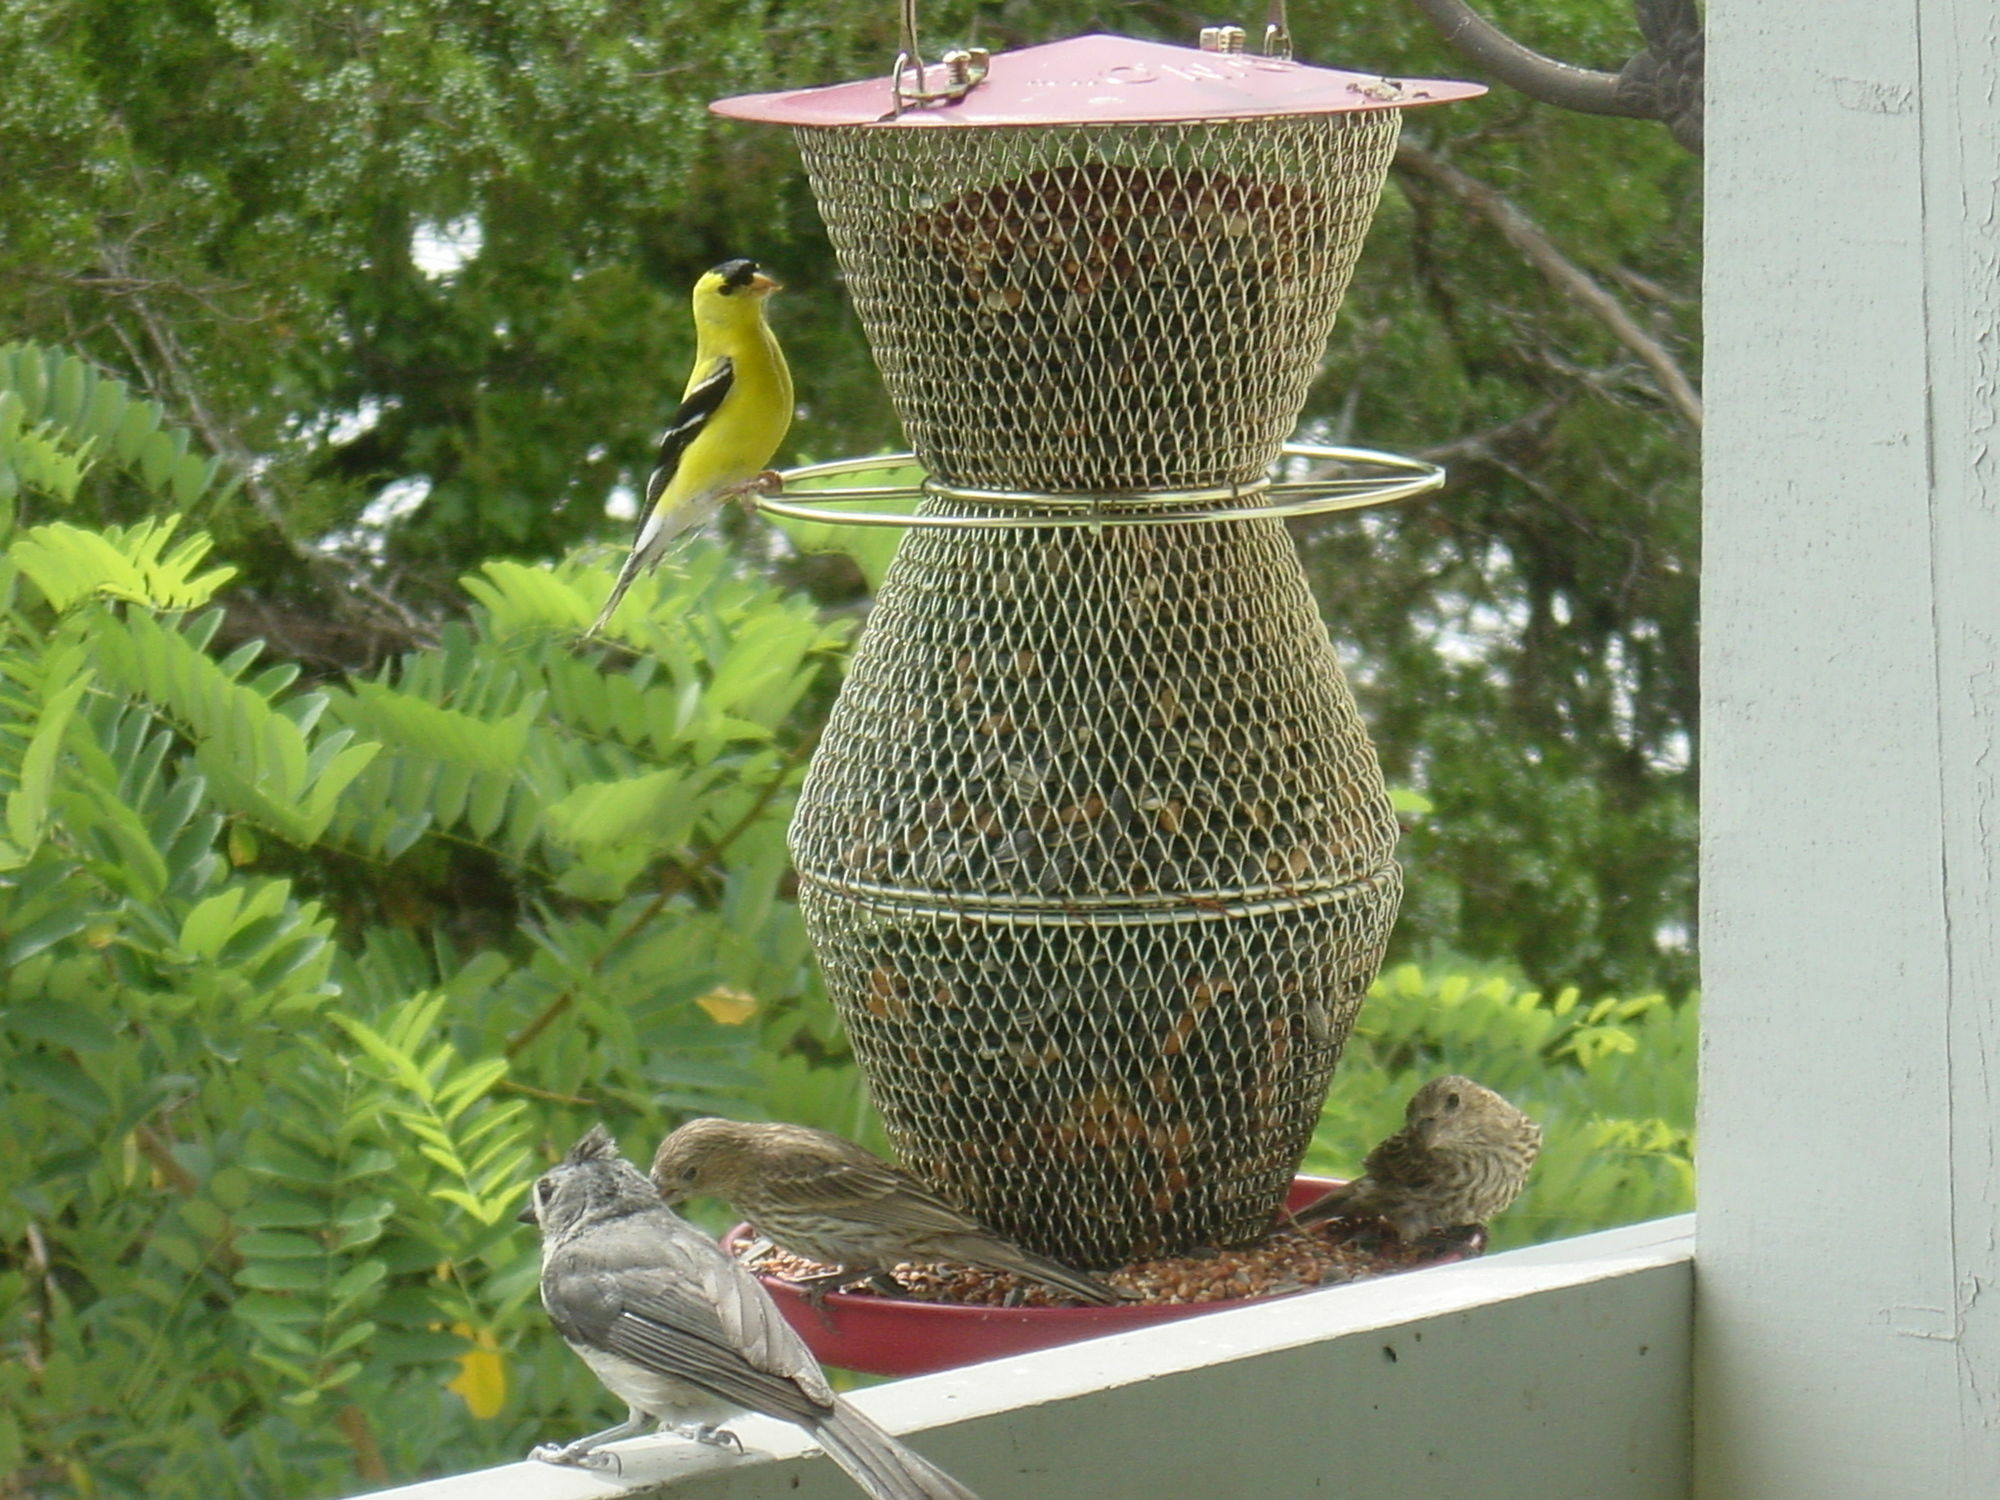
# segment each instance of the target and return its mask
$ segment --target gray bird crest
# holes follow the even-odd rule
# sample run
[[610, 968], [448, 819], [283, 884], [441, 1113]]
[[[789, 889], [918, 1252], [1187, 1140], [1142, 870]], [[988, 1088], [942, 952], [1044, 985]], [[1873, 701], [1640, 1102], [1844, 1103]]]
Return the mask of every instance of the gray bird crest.
[[639, 1209], [658, 1206], [658, 1198], [647, 1179], [619, 1156], [616, 1143], [600, 1123], [584, 1135], [559, 1163], [536, 1180], [529, 1205], [520, 1216], [523, 1221], [538, 1223], [542, 1230], [545, 1256], [570, 1240], [585, 1225]]

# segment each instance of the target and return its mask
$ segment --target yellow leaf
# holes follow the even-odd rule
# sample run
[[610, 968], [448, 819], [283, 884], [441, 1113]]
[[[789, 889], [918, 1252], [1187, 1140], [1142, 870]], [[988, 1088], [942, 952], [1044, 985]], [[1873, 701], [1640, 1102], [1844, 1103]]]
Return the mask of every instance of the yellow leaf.
[[726, 986], [720, 986], [697, 998], [695, 1003], [719, 1023], [727, 1025], [742, 1025], [752, 1018], [759, 1010], [759, 1001], [751, 994]]
[[489, 1420], [497, 1416], [506, 1402], [507, 1386], [505, 1363], [491, 1330], [474, 1330], [468, 1325], [460, 1323], [453, 1326], [453, 1332], [472, 1341], [473, 1347], [458, 1358], [459, 1372], [445, 1387], [461, 1395], [475, 1419]]

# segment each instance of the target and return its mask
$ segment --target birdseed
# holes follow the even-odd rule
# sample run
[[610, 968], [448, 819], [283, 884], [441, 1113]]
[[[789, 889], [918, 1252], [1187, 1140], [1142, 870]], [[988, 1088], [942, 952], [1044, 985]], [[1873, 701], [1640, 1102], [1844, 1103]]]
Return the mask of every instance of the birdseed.
[[[1286, 1225], [1255, 1245], [1143, 1260], [1099, 1276], [1135, 1304], [1192, 1304], [1271, 1297], [1469, 1258], [1484, 1248], [1484, 1230], [1404, 1244], [1375, 1225], [1336, 1221], [1304, 1228]], [[963, 1305], [1053, 1307], [1078, 1305], [1067, 1294], [1015, 1273], [940, 1262], [915, 1262], [896, 1265], [892, 1274], [907, 1300]], [[833, 1268], [774, 1248], [754, 1260], [757, 1272], [794, 1283], [827, 1273]], [[848, 1290], [851, 1296], [881, 1296], [864, 1282]]]

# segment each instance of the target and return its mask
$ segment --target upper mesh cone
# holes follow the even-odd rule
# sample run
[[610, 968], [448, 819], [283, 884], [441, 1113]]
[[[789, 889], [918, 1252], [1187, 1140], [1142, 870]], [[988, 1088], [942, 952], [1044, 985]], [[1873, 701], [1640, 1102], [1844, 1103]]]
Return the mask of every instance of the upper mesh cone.
[[1210, 488], [1262, 477], [1295, 425], [1384, 182], [1404, 106], [1471, 97], [1479, 86], [1427, 80], [1396, 81], [1260, 57], [1212, 53], [1119, 37], [1090, 36], [994, 55], [987, 78], [956, 104], [894, 112], [885, 78], [719, 102], [719, 113], [795, 126], [809, 176], [864, 329], [916, 454], [936, 478], [962, 487], [1059, 493]]
[[913, 448], [932, 475], [959, 486], [1056, 492], [1203, 488], [1261, 477], [1295, 427], [1382, 186], [1398, 127], [1394, 113], [1187, 124], [906, 132], [800, 129], [801, 150], [865, 333]]

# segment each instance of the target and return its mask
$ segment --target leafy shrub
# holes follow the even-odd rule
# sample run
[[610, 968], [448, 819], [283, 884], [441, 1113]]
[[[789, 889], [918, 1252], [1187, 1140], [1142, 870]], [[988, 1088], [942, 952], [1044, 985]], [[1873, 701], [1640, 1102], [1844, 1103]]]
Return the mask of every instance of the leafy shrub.
[[[499, 562], [468, 579], [469, 617], [368, 680], [315, 688], [253, 646], [217, 652], [215, 594], [231, 575], [170, 518], [90, 532], [57, 520], [0, 535], [0, 1216], [0, 1490], [69, 1487], [101, 1494], [312, 1494], [420, 1471], [476, 1466], [522, 1448], [601, 1396], [534, 1307], [535, 1239], [512, 1220], [527, 1178], [591, 1119], [662, 1121], [671, 1111], [787, 1108], [787, 1092], [851, 1125], [857, 1092], [784, 884], [783, 830], [810, 743], [807, 721], [845, 639], [804, 601], [732, 574], [715, 550], [648, 581], [619, 619], [620, 644], [577, 645], [609, 575], [576, 559], [550, 570]], [[206, 476], [125, 391], [64, 355], [0, 350], [0, 489], [59, 502], [98, 452], [164, 498]], [[486, 867], [511, 904], [499, 930], [459, 934], [440, 888]]]

